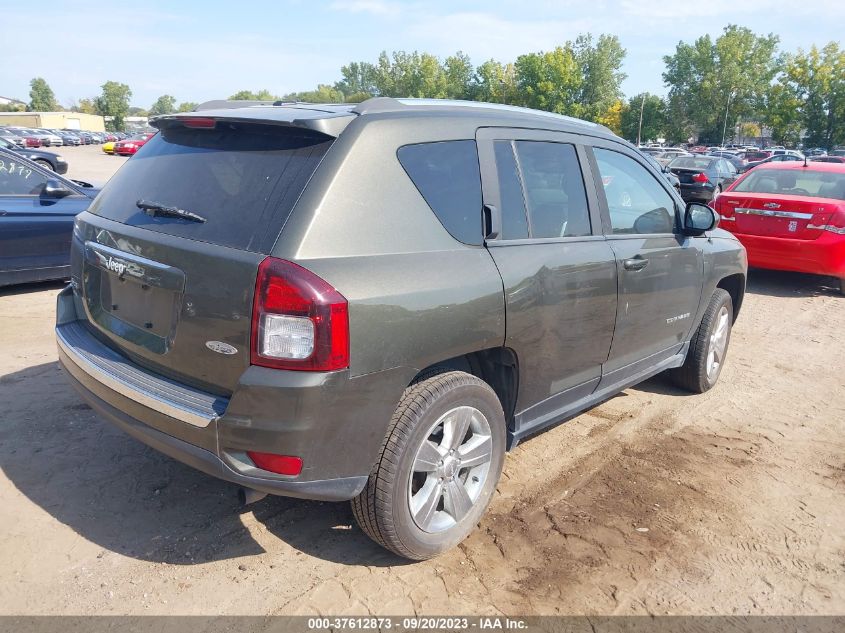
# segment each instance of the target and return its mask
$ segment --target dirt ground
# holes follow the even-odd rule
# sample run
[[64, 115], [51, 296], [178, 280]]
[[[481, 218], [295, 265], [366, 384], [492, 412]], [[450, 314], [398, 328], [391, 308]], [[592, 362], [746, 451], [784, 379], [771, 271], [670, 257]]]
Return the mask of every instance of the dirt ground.
[[99, 186], [103, 185], [128, 158], [121, 156], [105, 154], [102, 150], [102, 146], [98, 144], [88, 145], [88, 146], [47, 148], [43, 149], [63, 156], [68, 162], [68, 171], [64, 177], [83, 180]]
[[627, 391], [583, 415], [523, 443], [508, 456], [498, 492], [477, 530], [458, 548], [433, 561], [409, 564], [372, 544], [355, 525], [347, 505], [269, 498], [245, 509], [238, 509], [235, 486], [206, 476], [154, 452], [98, 419], [69, 387], [57, 365], [52, 333], [54, 301], [61, 284], [18, 287], [0, 294], [0, 428], [0, 614], [665, 614], [845, 614], [845, 303], [824, 278], [752, 271], [749, 289], [719, 384], [710, 393], [690, 397], [657, 378]]

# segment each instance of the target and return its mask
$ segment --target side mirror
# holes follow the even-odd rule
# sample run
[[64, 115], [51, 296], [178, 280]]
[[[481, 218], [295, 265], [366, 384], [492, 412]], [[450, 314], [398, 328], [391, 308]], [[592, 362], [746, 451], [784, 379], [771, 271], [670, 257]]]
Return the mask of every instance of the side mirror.
[[713, 209], [703, 204], [691, 202], [686, 205], [684, 220], [684, 233], [691, 235], [700, 235], [715, 228], [718, 224], [718, 217]]
[[59, 181], [54, 179], [48, 179], [42, 192], [43, 197], [57, 199], [63, 198], [73, 194], [73, 191], [68, 188]]

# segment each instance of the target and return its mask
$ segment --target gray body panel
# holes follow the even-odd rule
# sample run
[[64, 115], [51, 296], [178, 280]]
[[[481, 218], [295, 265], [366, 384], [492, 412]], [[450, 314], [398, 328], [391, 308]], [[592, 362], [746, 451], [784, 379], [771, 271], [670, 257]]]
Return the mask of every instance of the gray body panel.
[[[697, 238], [681, 235], [609, 236], [607, 211], [588, 147], [609, 144], [636, 159], [636, 151], [601, 127], [552, 116], [491, 107], [404, 105], [392, 100], [374, 100], [358, 106], [268, 106], [191, 114], [303, 127], [337, 136], [266, 254], [222, 247], [83, 214], [74, 244], [73, 288], [60, 296], [64, 321], [79, 319], [94, 342], [108, 346], [142, 371], [227, 400], [225, 412], [201, 429], [156, 410], [140, 395], [128, 398], [76, 370], [71, 350], [59, 354], [75, 385], [102, 414], [138, 438], [211, 474], [269, 492], [327, 499], [351, 498], [363, 487], [401, 394], [420, 371], [435, 366], [462, 366], [460, 359], [491, 350], [507, 350], [519, 374], [513, 406], [504, 405], [512, 444], [666, 368], [680, 365], [708, 300], [720, 279], [745, 275], [745, 253], [737, 241], [721, 230]], [[413, 143], [478, 139], [485, 204], [497, 198], [484, 162], [486, 141], [501, 136], [565, 141], [578, 145], [594, 232], [588, 237], [463, 244], [449, 234], [396, 159], [397, 148]], [[298, 263], [334, 286], [349, 302], [350, 368], [334, 372], [303, 372], [251, 366], [249, 354], [251, 312], [257, 267], [266, 255]], [[163, 325], [140, 323], [137, 316], [116, 327], [109, 312], [109, 293], [127, 283], [150, 287], [159, 294], [137, 304], [145, 314], [173, 314]], [[243, 454], [250, 449], [303, 457], [304, 470], [297, 478], [274, 476], [255, 468]], [[134, 279], [110, 269], [109, 258], [145, 270]], [[638, 254], [651, 258], [649, 267], [634, 274], [621, 263]], [[208, 340], [234, 346], [237, 354], [220, 355], [205, 347]], [[637, 159], [663, 182], [682, 212], [682, 201], [647, 162]], [[140, 376], [135, 385], [157, 384]]]

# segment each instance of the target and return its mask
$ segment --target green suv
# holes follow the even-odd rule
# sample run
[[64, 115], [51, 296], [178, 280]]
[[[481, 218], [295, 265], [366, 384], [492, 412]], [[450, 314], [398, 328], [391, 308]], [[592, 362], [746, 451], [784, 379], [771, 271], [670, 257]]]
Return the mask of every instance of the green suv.
[[239, 485], [247, 502], [266, 493], [332, 501], [350, 500], [360, 527], [377, 542], [408, 559], [427, 559], [459, 543], [477, 523], [496, 488], [506, 451], [523, 439], [664, 370], [693, 393], [712, 388], [723, 366], [732, 327], [744, 298], [746, 253], [707, 206], [685, 205], [663, 176], [632, 147], [601, 126], [549, 113], [481, 103], [375, 98], [358, 105], [211, 103], [192, 113], [161, 116], [152, 122], [160, 131], [123, 166], [74, 225], [71, 284], [59, 295], [56, 332], [61, 362], [74, 386], [99, 414], [141, 441], [202, 471]]

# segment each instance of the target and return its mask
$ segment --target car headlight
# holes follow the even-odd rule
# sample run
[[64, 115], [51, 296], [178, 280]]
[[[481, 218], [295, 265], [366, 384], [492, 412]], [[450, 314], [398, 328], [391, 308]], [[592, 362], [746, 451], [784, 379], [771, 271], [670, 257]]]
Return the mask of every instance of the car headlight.
[[130, 143], [125, 146], [127, 148], [134, 148], [136, 147], [135, 144], [131, 143]]

